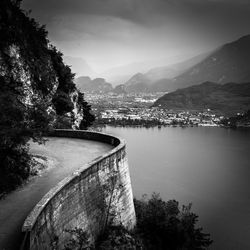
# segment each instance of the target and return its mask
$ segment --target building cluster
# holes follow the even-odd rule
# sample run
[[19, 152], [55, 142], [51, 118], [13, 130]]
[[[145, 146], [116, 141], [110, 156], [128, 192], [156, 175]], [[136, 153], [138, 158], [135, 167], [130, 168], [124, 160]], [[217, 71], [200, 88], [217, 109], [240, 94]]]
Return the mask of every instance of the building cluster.
[[177, 112], [156, 108], [119, 108], [115, 109], [108, 109], [100, 113], [100, 119], [110, 120], [111, 121], [115, 120], [116, 122], [120, 120], [131, 120], [131, 122], [135, 120], [150, 121], [155, 121], [159, 124], [164, 125], [186, 125], [209, 126], [217, 126], [221, 123], [219, 122], [225, 117], [221, 116], [217, 116], [209, 110], [204, 111], [200, 112], [191, 113], [187, 111]]
[[159, 125], [179, 125], [188, 126], [192, 125], [199, 126], [218, 126], [224, 118], [223, 116], [215, 115], [212, 111], [208, 109], [201, 112], [179, 111], [168, 110], [155, 107], [151, 107], [157, 98], [158, 98], [165, 93], [157, 93], [153, 94], [151, 93], [129, 94], [119, 94], [110, 93], [106, 94], [95, 94], [87, 95], [86, 98], [91, 104], [94, 111], [99, 120], [102, 124], [129, 125], [142, 124]]
[[119, 94], [108, 92], [110, 93], [94, 94], [85, 94], [85, 97], [87, 101], [91, 104], [93, 108], [110, 108], [125, 107], [129, 108], [138, 107], [144, 108], [142, 107], [149, 107], [161, 96], [165, 94], [163, 92], [155, 93], [139, 93], [123, 94]]

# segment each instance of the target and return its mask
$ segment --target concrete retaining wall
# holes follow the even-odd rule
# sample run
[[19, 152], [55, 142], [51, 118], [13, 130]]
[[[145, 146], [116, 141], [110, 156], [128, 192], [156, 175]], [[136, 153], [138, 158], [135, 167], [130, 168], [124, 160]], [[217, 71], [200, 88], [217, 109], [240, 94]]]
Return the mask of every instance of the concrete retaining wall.
[[114, 146], [113, 150], [82, 167], [71, 175], [63, 180], [46, 194], [29, 215], [25, 221], [22, 229], [26, 236], [28, 244], [25, 249], [63, 249], [70, 236], [65, 230], [72, 229], [76, 227], [81, 228], [89, 234], [91, 240], [94, 241], [106, 226], [108, 221], [117, 224], [122, 223], [126, 228], [132, 229], [136, 223], [132, 191], [124, 141], [115, 137], [108, 135], [99, 133], [83, 131], [61, 130], [56, 130], [50, 136], [80, 138], [89, 140], [93, 140], [110, 144]]

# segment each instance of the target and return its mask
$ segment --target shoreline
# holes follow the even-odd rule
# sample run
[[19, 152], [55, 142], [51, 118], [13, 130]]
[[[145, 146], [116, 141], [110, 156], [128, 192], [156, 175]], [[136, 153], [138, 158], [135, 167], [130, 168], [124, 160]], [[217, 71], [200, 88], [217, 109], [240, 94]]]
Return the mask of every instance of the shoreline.
[[168, 124], [156, 125], [132, 125], [125, 124], [127, 125], [113, 124], [100, 124], [102, 125], [98, 125], [93, 129], [99, 129], [103, 128], [107, 126], [114, 127], [123, 127], [140, 128], [138, 127], [145, 128], [152, 128], [159, 127], [157, 128], [166, 127], [180, 127], [184, 128], [191, 127], [212, 127], [228, 129], [250, 129], [250, 126], [236, 126], [238, 127], [231, 126], [227, 126], [219, 124], [206, 124], [188, 125], [172, 125]]

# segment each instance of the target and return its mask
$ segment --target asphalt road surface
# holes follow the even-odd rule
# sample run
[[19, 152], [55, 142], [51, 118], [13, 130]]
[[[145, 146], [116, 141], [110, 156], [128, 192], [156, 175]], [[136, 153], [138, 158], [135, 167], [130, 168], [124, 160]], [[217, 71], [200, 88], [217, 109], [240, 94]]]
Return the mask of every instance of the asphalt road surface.
[[32, 177], [28, 183], [9, 194], [5, 198], [0, 200], [0, 250], [18, 250], [22, 240], [21, 228], [26, 217], [39, 200], [53, 187], [64, 178], [74, 172], [78, 168], [91, 161], [112, 149], [111, 145], [98, 142], [79, 139], [60, 138], [52, 137], [43, 145], [39, 145], [32, 142], [30, 144], [30, 149], [31, 153], [48, 157], [50, 160], [50, 167], [40, 174], [40, 176]]

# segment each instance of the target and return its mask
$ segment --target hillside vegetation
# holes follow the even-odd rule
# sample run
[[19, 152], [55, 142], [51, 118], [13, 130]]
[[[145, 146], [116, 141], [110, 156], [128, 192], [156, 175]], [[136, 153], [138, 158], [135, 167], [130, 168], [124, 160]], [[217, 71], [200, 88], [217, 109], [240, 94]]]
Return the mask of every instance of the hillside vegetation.
[[212, 111], [228, 115], [233, 115], [239, 112], [247, 111], [250, 107], [250, 83], [244, 83], [240, 84], [234, 83], [228, 83], [223, 85], [216, 83], [206, 82], [201, 84], [177, 90], [173, 92], [166, 94], [157, 100], [153, 105], [155, 107], [159, 107], [167, 109], [178, 110], [188, 110], [201, 111], [205, 109], [211, 109]]
[[64, 64], [61, 53], [48, 41], [46, 29], [20, 9], [20, 1], [0, 0], [0, 33], [1, 35], [0, 44], [0, 129], [1, 138], [0, 145], [0, 193], [12, 189], [18, 185], [29, 176], [30, 172], [31, 157], [28, 153], [28, 141], [32, 139], [38, 142], [43, 142], [42, 136], [51, 128], [72, 128], [85, 128], [89, 126], [93, 120], [93, 116], [90, 113], [90, 106], [84, 101], [83, 94], [78, 91], [73, 81], [74, 75], [71, 71], [70, 67]]
[[127, 230], [121, 225], [117, 225], [109, 224], [103, 233], [100, 234], [96, 242], [90, 242], [88, 233], [79, 227], [68, 231], [71, 235], [70, 241], [66, 243], [64, 250], [82, 249], [97, 250], [116, 250], [120, 249], [139, 250], [167, 250], [206, 250], [213, 242], [210, 238], [209, 234], [203, 232], [202, 228], [198, 227], [198, 216], [192, 212], [192, 205], [190, 204], [186, 206], [183, 204], [182, 208], [176, 200], [163, 201], [159, 195], [154, 193], [149, 199], [145, 195], [141, 200], [134, 199], [135, 210], [136, 212], [137, 224], [132, 232]]

